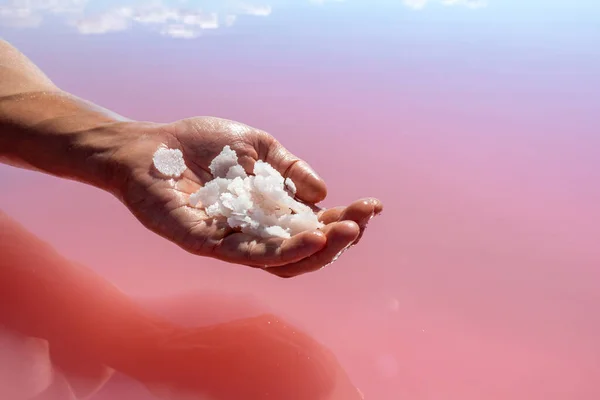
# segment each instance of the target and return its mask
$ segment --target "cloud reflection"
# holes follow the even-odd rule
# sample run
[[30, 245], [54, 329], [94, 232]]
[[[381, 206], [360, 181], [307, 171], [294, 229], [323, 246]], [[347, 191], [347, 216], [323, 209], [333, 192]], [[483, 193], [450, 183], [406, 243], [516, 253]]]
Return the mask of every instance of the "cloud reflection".
[[0, 2], [0, 24], [4, 26], [35, 27], [40, 25], [45, 14], [53, 14], [74, 15], [82, 12], [88, 0], [6, 0]]
[[[119, 6], [106, 8], [109, 2], [98, 0], [0, 0], [0, 25], [31, 28], [39, 26], [48, 18], [59, 18], [80, 33], [85, 35], [102, 34], [122, 31], [135, 27], [146, 28], [163, 35], [178, 38], [196, 38], [205, 32], [233, 26], [238, 20], [240, 16], [267, 17], [273, 12], [273, 5], [282, 5], [282, 0], [148, 0], [125, 0], [118, 2]], [[487, 5], [487, 0], [399, 0], [398, 5], [402, 4], [413, 9], [422, 9], [433, 2], [447, 6], [462, 6], [470, 8], [479, 8]], [[299, 3], [311, 3], [322, 6], [326, 3], [342, 3], [346, 0], [293, 0]]]
[[330, 3], [334, 3], [332, 2], [338, 3], [345, 2], [345, 0], [308, 0], [309, 2], [321, 5], [321, 4]]
[[414, 9], [420, 9], [424, 8], [428, 1], [429, 0], [403, 0], [404, 5]]
[[57, 16], [66, 20], [67, 24], [75, 28], [79, 33], [89, 35], [123, 31], [136, 26], [147, 27], [163, 35], [179, 38], [194, 38], [200, 36], [203, 31], [233, 26], [241, 14], [256, 17], [267, 17], [273, 12], [270, 5], [257, 3], [244, 3], [229, 1], [216, 2], [204, 1], [155, 1], [151, 4], [124, 0], [119, 7], [110, 8], [103, 11], [91, 11], [101, 5], [101, 1], [85, 0], [8, 0], [0, 2], [0, 24], [7, 26], [26, 27], [38, 27], [46, 17]]
[[460, 5], [465, 6], [469, 8], [481, 8], [487, 6], [487, 1], [485, 0], [442, 0], [442, 4], [447, 5]]
[[[449, 6], [464, 6], [468, 8], [481, 8], [487, 6], [487, 0], [438, 0], [442, 5]], [[431, 0], [402, 0], [403, 4], [410, 8], [418, 10], [424, 8]]]

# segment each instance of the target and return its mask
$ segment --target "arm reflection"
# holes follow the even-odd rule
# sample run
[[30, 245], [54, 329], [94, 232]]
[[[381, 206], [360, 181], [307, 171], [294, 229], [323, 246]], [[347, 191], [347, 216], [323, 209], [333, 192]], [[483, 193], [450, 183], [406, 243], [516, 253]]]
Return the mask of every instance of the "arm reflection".
[[[257, 400], [261, 399], [292, 400], [357, 400], [362, 398], [331, 352], [311, 337], [272, 314], [240, 317], [229, 322], [211, 323], [206, 319], [201, 327], [187, 326], [149, 312], [100, 276], [89, 269], [65, 259], [52, 248], [0, 211], [0, 324], [14, 334], [42, 339], [50, 346], [29, 346], [26, 350], [37, 355], [20, 374], [28, 374], [27, 379], [11, 384], [33, 387], [32, 380], [46, 388], [31, 391], [23, 398], [51, 400], [90, 398], [111, 378], [114, 370], [143, 384], [158, 398], [177, 400]], [[54, 366], [54, 379], [47, 383], [48, 374], [33, 373], [44, 369], [44, 363]], [[18, 389], [27, 394], [26, 388], [12, 388], [5, 384], [0, 389], [0, 399]], [[215, 306], [226, 303], [214, 295], [212, 301], [198, 302], [197, 307]], [[224, 314], [233, 315], [232, 309], [243, 306], [229, 301], [229, 310], [223, 309]], [[152, 398], [140, 392], [139, 398], [128, 396], [129, 400]], [[166, 308], [164, 314], [176, 311]]]

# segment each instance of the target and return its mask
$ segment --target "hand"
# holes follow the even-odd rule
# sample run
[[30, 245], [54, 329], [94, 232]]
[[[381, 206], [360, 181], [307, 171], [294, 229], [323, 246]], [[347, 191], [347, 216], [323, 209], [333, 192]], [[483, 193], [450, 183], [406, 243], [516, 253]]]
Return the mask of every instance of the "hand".
[[[202, 117], [183, 120], [169, 124], [131, 123], [133, 140], [118, 151], [128, 175], [119, 194], [125, 204], [144, 225], [156, 233], [172, 241], [191, 253], [263, 269], [280, 277], [290, 277], [319, 269], [333, 262], [346, 249], [359, 241], [369, 220], [382, 211], [382, 203], [372, 198], [359, 200], [346, 207], [339, 207], [327, 210], [315, 209], [326, 226], [321, 230], [300, 233], [289, 239], [272, 238], [263, 239], [231, 229], [224, 219], [209, 218], [204, 211], [190, 206], [188, 197], [213, 178], [208, 170], [211, 162], [227, 144], [236, 152], [241, 164], [250, 174], [257, 159], [271, 163], [284, 177], [290, 177], [297, 185], [297, 198], [313, 206], [327, 196], [326, 184], [308, 165], [285, 149], [275, 138], [264, 132], [236, 122], [215, 118]], [[165, 179], [153, 167], [152, 155], [161, 144], [181, 150], [188, 168], [178, 180]]]

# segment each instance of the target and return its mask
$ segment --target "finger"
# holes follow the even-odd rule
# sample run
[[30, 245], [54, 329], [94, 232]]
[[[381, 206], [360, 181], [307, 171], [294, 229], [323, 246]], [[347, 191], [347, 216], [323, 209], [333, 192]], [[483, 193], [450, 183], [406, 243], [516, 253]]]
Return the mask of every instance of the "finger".
[[340, 217], [340, 220], [350, 220], [356, 222], [360, 229], [360, 233], [353, 245], [356, 245], [360, 240], [364, 234], [364, 232], [368, 223], [373, 217], [376, 211], [376, 207], [378, 200], [371, 198], [365, 198], [354, 202], [346, 208]]
[[383, 204], [380, 200], [373, 198], [372, 199], [372, 200], [374, 204], [375, 216], [376, 216], [382, 213], [384, 208]]
[[347, 207], [343, 206], [338, 206], [330, 209], [322, 210], [318, 215], [319, 221], [326, 225], [339, 221], [343, 213]]
[[293, 264], [270, 268], [265, 268], [265, 271], [276, 275], [280, 277], [287, 278], [318, 270], [335, 261], [356, 239], [359, 236], [360, 230], [357, 224], [352, 221], [344, 221], [340, 222], [335, 222], [327, 226], [323, 230], [327, 237], [327, 244], [322, 250], [313, 255]]
[[311, 203], [317, 203], [323, 200], [327, 195], [327, 188], [325, 183], [309, 165], [309, 164], [295, 156], [279, 143], [276, 142], [270, 146], [266, 161], [279, 171], [285, 178], [290, 178], [296, 186], [297, 191], [296, 196], [301, 200]]
[[243, 233], [235, 233], [228, 236], [221, 240], [213, 250], [213, 254], [218, 258], [224, 261], [234, 263], [248, 265], [261, 268], [279, 266], [297, 262], [316, 253], [325, 247], [327, 240], [324, 233], [320, 231], [308, 231], [295, 235], [289, 239], [274, 238], [262, 239], [252, 235]]
[[383, 210], [383, 204], [377, 199], [372, 198], [370, 199], [369, 199], [373, 205], [373, 213], [361, 226], [361, 232], [359, 236], [353, 245], [354, 245], [358, 244], [361, 240], [366, 230], [366, 228], [369, 222], [376, 216], [380, 215]]
[[362, 237], [369, 221], [376, 215], [380, 213], [383, 207], [379, 200], [372, 198], [365, 198], [353, 202], [350, 206], [346, 207], [341, 206], [321, 211], [319, 218], [322, 223], [329, 224], [338, 221], [348, 220], [356, 222], [359, 225], [360, 233], [354, 244], [358, 243]]

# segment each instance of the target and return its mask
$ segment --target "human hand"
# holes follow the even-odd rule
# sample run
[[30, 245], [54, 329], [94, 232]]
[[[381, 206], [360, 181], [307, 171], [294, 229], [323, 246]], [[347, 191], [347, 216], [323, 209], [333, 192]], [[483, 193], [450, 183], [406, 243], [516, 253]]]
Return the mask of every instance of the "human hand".
[[[282, 146], [275, 138], [263, 131], [232, 121], [208, 117], [188, 119], [169, 124], [130, 123], [132, 139], [114, 154], [125, 167], [126, 178], [120, 187], [118, 195], [135, 216], [149, 229], [172, 241], [191, 253], [263, 269], [280, 277], [290, 277], [317, 270], [331, 263], [348, 247], [358, 243], [369, 220], [383, 211], [381, 201], [371, 198], [358, 200], [348, 206], [322, 210], [313, 205], [326, 197], [327, 191], [325, 183], [306, 162], [297, 158]], [[268, 162], [285, 177], [290, 177], [297, 185], [297, 198], [315, 207], [321, 221], [327, 225], [321, 230], [300, 233], [289, 239], [272, 238], [263, 239], [231, 229], [224, 219], [209, 218], [203, 210], [189, 206], [189, 196], [213, 178], [209, 171], [209, 164], [227, 144], [236, 152], [241, 164], [250, 174], [257, 159]], [[166, 178], [153, 168], [152, 156], [160, 144], [181, 150], [188, 168], [178, 180]]]

